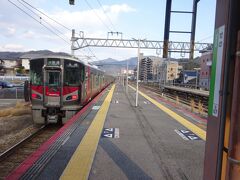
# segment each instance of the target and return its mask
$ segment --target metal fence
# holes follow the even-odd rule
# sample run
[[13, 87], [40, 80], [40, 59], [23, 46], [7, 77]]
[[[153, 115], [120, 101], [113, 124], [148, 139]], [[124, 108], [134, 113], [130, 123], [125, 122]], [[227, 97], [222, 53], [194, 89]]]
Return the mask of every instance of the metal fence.
[[0, 80], [8, 81], [12, 81], [17, 80], [22, 81], [29, 80], [29, 76], [0, 76]]
[[0, 99], [23, 99], [24, 97], [24, 91], [23, 87], [16, 87], [12, 88], [8, 88], [0, 89]]

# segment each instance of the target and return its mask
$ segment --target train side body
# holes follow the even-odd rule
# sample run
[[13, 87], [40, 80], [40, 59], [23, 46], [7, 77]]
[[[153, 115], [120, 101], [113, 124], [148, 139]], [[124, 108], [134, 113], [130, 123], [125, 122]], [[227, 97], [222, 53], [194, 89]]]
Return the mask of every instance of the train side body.
[[44, 57], [30, 60], [30, 96], [32, 104], [32, 114], [34, 123], [39, 124], [55, 123], [60, 122], [64, 124], [70, 118], [77, 112], [95, 96], [100, 92], [114, 80], [114, 78], [110, 76], [105, 75], [105, 73], [97, 68], [74, 58], [65, 57], [59, 56], [58, 57], [52, 56]]

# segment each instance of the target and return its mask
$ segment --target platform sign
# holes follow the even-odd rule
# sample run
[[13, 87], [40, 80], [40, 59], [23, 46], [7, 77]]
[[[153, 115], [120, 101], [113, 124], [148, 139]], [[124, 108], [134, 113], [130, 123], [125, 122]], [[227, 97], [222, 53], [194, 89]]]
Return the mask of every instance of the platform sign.
[[101, 135], [102, 138], [119, 138], [119, 128], [104, 128]]
[[115, 104], [119, 104], [119, 101], [117, 100], [112, 100], [111, 102]]
[[185, 140], [201, 140], [201, 138], [199, 137], [191, 131], [189, 130], [179, 130], [175, 129], [174, 131], [181, 137]]
[[100, 106], [94, 106], [93, 105], [92, 110], [99, 110], [100, 108]]
[[222, 70], [223, 50], [224, 43], [224, 39], [225, 25], [222, 26], [215, 30], [214, 41], [213, 58], [211, 76], [210, 88], [209, 107], [209, 115], [211, 115], [217, 117], [218, 117], [219, 113], [219, 100], [220, 94], [219, 94], [221, 82]]

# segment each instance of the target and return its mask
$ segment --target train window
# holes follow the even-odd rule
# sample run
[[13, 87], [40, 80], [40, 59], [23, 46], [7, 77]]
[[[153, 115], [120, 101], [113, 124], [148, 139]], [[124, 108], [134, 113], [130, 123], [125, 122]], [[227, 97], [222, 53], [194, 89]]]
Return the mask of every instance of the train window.
[[48, 74], [48, 85], [51, 86], [60, 86], [60, 72], [56, 71], [51, 72], [51, 70]]
[[43, 77], [42, 68], [44, 64], [44, 59], [37, 59], [35, 60], [31, 60], [30, 63], [30, 80], [33, 86], [34, 85], [43, 85]]
[[95, 75], [95, 81], [96, 83], [95, 84], [97, 88], [98, 85], [98, 75]]
[[79, 86], [81, 81], [84, 78], [81, 76], [84, 76], [84, 70], [83, 65], [80, 64], [80, 63], [68, 60], [65, 60], [64, 65], [64, 85], [67, 86]]

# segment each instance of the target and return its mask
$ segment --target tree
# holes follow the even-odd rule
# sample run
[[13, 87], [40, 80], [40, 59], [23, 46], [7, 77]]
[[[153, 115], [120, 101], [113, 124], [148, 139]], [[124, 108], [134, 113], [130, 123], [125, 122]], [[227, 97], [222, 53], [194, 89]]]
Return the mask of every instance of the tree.
[[25, 72], [25, 68], [22, 66], [21, 66], [17, 68], [16, 71], [18, 74], [24, 74]]

